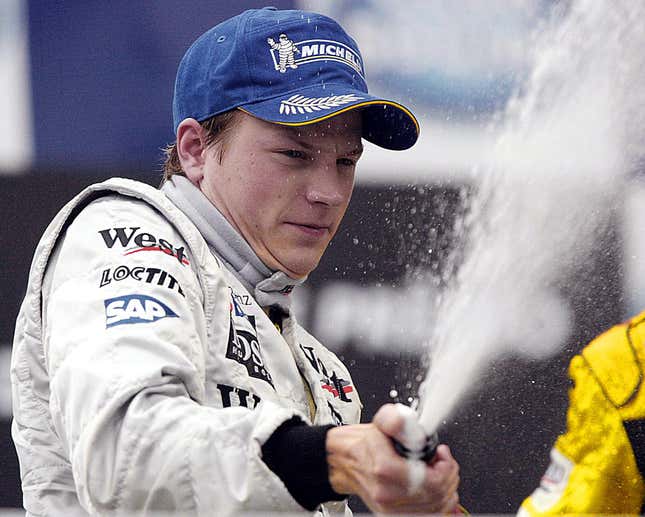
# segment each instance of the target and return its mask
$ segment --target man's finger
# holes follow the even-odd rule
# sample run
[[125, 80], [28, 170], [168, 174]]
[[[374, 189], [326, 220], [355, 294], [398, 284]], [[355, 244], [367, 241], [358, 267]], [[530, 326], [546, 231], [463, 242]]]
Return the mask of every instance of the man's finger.
[[452, 455], [449, 446], [445, 444], [441, 444], [437, 447], [436, 456], [435, 455], [436, 461], [444, 460], [445, 461], [456, 461]]
[[380, 431], [394, 439], [408, 449], [412, 451], [421, 451], [427, 443], [427, 435], [424, 429], [418, 421], [418, 414], [411, 408], [402, 404], [386, 404], [380, 408], [374, 418], [373, 422]]
[[397, 438], [403, 429], [404, 424], [404, 420], [399, 410], [397, 410], [395, 404], [384, 404], [377, 412], [372, 421], [375, 426], [383, 433], [393, 438]]

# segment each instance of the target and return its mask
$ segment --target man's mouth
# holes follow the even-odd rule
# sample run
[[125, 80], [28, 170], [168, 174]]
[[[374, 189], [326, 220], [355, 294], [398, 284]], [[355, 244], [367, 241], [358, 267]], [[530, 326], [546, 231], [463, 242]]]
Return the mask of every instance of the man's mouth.
[[304, 233], [311, 236], [320, 237], [327, 234], [329, 231], [329, 226], [312, 223], [287, 222], [287, 224], [294, 227]]

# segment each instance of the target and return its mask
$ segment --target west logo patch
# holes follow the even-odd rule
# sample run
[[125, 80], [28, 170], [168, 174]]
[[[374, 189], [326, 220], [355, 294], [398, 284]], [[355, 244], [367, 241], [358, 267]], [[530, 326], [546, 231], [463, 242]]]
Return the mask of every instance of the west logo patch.
[[304, 346], [300, 344], [300, 348], [311, 365], [321, 376], [321, 388], [332, 394], [334, 398], [338, 398], [344, 402], [350, 402], [353, 400], [347, 395], [355, 390], [350, 382], [338, 376], [334, 370], [330, 375], [328, 369], [315, 353], [313, 347]]
[[141, 227], [119, 227], [98, 231], [107, 247], [111, 249], [118, 243], [122, 247], [127, 249], [124, 255], [129, 255], [140, 252], [161, 252], [167, 255], [175, 257], [182, 265], [190, 265], [185, 253], [184, 247], [176, 247], [166, 240], [156, 237], [149, 233], [139, 231]]
[[179, 317], [176, 313], [165, 304], [156, 298], [147, 295], [133, 294], [104, 300], [106, 320], [106, 328], [125, 324], [148, 323], [171, 317]]

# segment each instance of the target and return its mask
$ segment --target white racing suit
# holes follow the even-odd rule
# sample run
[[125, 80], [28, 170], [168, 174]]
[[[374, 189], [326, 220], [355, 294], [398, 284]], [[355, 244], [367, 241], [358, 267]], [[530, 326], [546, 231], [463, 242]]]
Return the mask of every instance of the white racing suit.
[[[261, 447], [278, 426], [298, 414], [303, 421], [317, 425], [358, 423], [361, 404], [344, 365], [290, 317], [283, 322], [282, 336], [251, 295], [211, 249], [190, 219], [161, 192], [138, 182], [117, 179], [89, 187], [65, 206], [48, 227], [36, 250], [30, 273], [28, 289], [17, 321], [11, 371], [14, 417], [12, 432], [19, 457], [25, 508], [30, 515], [128, 514], [158, 510], [184, 515], [224, 515], [247, 511], [303, 511], [279, 478], [262, 462]], [[311, 423], [304, 381], [309, 386], [315, 405], [315, 421]], [[345, 502], [324, 505], [323, 511], [345, 511]]]

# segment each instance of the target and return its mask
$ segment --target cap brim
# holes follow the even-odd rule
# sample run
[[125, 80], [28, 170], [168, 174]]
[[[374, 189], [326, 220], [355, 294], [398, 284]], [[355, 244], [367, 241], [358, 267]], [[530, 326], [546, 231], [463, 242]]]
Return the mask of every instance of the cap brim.
[[320, 86], [305, 88], [275, 97], [240, 106], [238, 108], [262, 120], [288, 126], [302, 126], [315, 123], [354, 109], [361, 109], [363, 120], [363, 138], [381, 147], [394, 150], [404, 150], [414, 145], [419, 136], [419, 124], [413, 114], [404, 106], [393, 101], [373, 96], [358, 90], [349, 89], [345, 86], [326, 84], [324, 88]]

